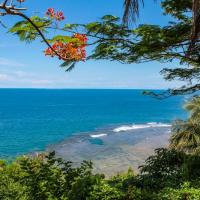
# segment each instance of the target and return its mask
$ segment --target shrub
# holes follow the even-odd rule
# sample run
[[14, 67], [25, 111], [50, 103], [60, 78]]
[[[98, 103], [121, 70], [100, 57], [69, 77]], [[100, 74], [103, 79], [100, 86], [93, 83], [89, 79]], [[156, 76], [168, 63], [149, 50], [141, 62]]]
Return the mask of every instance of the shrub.
[[155, 155], [149, 157], [146, 161], [144, 165], [140, 167], [141, 171], [141, 173], [137, 176], [136, 180], [137, 180], [135, 184], [139, 187], [148, 189], [153, 190], [160, 190], [166, 187], [170, 187], [174, 188], [179, 187], [179, 185], [186, 181], [188, 181], [195, 182], [200, 176], [200, 170], [199, 172], [200, 164], [200, 157], [197, 155], [187, 155], [183, 152], [179, 152], [173, 149], [166, 149], [162, 148], [160, 149], [156, 149], [155, 151]]
[[99, 175], [92, 175], [91, 168], [92, 170], [92, 163], [84, 161], [79, 167], [73, 167], [71, 162], [66, 162], [63, 160], [55, 157], [55, 153], [53, 152], [46, 156], [42, 154], [35, 157], [22, 157], [15, 161], [10, 164], [1, 164], [0, 179], [0, 199], [13, 199], [44, 200], [46, 199], [51, 200], [65, 200], [69, 199], [84, 200], [88, 195], [92, 186], [102, 177]]
[[97, 185], [96, 184], [90, 194], [90, 198], [89, 196], [88, 200], [122, 200], [124, 199], [124, 195], [118, 188], [114, 187], [113, 187], [107, 183], [105, 182], [107, 181], [101, 181], [101, 183]]
[[117, 175], [109, 179], [105, 179], [103, 175], [97, 174], [92, 174], [92, 163], [84, 161], [81, 163], [79, 167], [74, 167], [72, 162], [66, 161], [55, 157], [55, 153], [53, 152], [47, 155], [42, 154], [33, 157], [29, 156], [20, 157], [15, 161], [8, 163], [0, 161], [0, 200], [195, 200], [200, 199], [200, 174], [199, 170], [200, 166], [200, 158], [196, 155], [187, 155], [173, 150], [163, 149], [157, 149], [155, 155], [150, 157], [146, 160], [145, 165], [141, 167], [141, 173], [137, 175], [134, 174], [133, 170], [129, 169], [127, 173]]
[[164, 200], [199, 200], [200, 198], [200, 188], [195, 188], [190, 186], [190, 183], [186, 182], [180, 188], [176, 189], [170, 188], [166, 188], [157, 195], [157, 199]]

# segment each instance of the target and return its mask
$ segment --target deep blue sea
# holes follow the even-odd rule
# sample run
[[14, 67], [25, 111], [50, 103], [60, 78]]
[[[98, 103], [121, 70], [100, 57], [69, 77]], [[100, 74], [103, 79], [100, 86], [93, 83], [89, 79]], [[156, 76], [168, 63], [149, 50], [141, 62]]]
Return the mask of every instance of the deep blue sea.
[[142, 90], [113, 90], [65, 89], [0, 89], [0, 157], [9, 157], [41, 150], [45, 150], [48, 145], [58, 143], [83, 133], [86, 132], [93, 132], [98, 128], [110, 126], [117, 127], [124, 124], [143, 124], [155, 122], [160, 123], [171, 123], [172, 120], [179, 118], [185, 118], [186, 114], [182, 108], [185, 97], [181, 96], [173, 97], [163, 100], [158, 100], [151, 97], [142, 95]]

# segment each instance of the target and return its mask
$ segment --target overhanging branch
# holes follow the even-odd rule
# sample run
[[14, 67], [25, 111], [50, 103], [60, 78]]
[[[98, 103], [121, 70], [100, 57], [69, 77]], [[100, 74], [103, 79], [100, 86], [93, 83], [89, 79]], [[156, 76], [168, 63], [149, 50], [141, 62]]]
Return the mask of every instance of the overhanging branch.
[[[29, 22], [38, 33], [42, 39], [51, 50], [60, 58], [65, 61], [67, 60], [64, 58], [55, 51], [52, 47], [50, 43], [49, 43], [40, 29], [30, 18], [21, 12], [20, 11], [28, 10], [26, 8], [22, 8], [16, 7], [13, 5], [6, 5], [8, 1], [9, 0], [5, 0], [1, 5], [0, 3], [0, 10], [2, 10], [5, 12], [3, 13], [2, 14], [6, 15], [10, 15], [19, 16], [23, 18]], [[1, 15], [1, 12], [0, 13]]]

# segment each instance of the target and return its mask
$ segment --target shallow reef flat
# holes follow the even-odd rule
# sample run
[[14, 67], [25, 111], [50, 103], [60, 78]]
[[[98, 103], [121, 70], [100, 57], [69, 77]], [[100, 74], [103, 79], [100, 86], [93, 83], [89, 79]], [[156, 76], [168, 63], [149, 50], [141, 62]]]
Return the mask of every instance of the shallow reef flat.
[[94, 173], [103, 173], [107, 176], [111, 176], [126, 171], [129, 167], [133, 168], [135, 172], [138, 172], [138, 166], [142, 165], [147, 157], [153, 154], [155, 148], [158, 148], [167, 146], [171, 127], [167, 124], [148, 124], [144, 125], [133, 125], [119, 126], [118, 129], [110, 127], [93, 132], [80, 134], [64, 141], [62, 143], [48, 147], [48, 151], [55, 150], [57, 155], [58, 156], [64, 158], [65, 160], [69, 160], [74, 161], [76, 166], [83, 160], [91, 160], [94, 165]]

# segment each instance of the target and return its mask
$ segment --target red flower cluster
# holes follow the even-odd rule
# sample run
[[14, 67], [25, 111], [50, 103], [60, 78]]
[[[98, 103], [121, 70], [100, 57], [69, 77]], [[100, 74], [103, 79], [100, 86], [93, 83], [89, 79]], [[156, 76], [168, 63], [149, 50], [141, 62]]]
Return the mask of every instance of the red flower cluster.
[[57, 11], [56, 13], [53, 8], [49, 8], [46, 13], [46, 15], [50, 17], [52, 19], [54, 19], [58, 21], [61, 21], [65, 19], [63, 12]]
[[44, 53], [45, 53], [46, 56], [50, 56], [52, 57], [57, 56], [56, 53], [59, 55], [59, 59], [63, 59], [69, 61], [85, 61], [86, 56], [86, 52], [85, 48], [87, 43], [87, 39], [86, 35], [82, 34], [74, 34], [72, 38], [74, 38], [78, 39], [74, 42], [64, 43], [60, 41], [56, 41], [52, 46], [53, 50], [51, 48], [47, 48]]
[[57, 21], [61, 21], [65, 19], [63, 12], [57, 12], [55, 16], [55, 17]]

